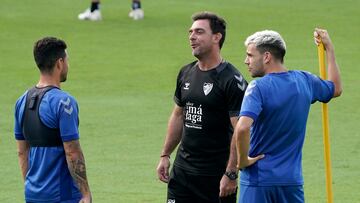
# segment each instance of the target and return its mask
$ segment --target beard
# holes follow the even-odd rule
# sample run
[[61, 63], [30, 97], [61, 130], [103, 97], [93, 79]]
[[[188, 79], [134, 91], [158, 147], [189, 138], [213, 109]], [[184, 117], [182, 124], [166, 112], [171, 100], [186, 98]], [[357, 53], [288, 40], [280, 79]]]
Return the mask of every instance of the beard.
[[60, 78], [60, 82], [65, 82], [67, 79], [67, 73], [62, 73], [64, 74], [61, 74]]
[[260, 63], [258, 63], [254, 65], [252, 67], [255, 67], [250, 69], [252, 70], [250, 72], [251, 77], [255, 78], [258, 77], [263, 77], [265, 74], [264, 68], [262, 64]]
[[192, 55], [196, 57], [196, 58], [200, 60], [204, 58], [211, 52], [210, 48], [198, 47], [196, 49], [192, 50]]
[[251, 76], [254, 78], [259, 77], [263, 77], [265, 75], [264, 72], [260, 71], [254, 71], [256, 72], [251, 72]]

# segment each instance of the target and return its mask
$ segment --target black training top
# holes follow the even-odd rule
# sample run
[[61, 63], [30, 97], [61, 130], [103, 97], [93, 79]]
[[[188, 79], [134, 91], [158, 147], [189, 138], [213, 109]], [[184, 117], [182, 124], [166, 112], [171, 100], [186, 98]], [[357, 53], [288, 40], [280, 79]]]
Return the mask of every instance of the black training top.
[[228, 159], [233, 128], [231, 124], [230, 117], [237, 117], [239, 113], [247, 82], [236, 68], [228, 62], [223, 62], [217, 67], [208, 71], [204, 71], [200, 70], [196, 61], [183, 67], [180, 72], [177, 79], [177, 84], [174, 99], [178, 106], [183, 107], [184, 121], [181, 144], [179, 146], [174, 165], [183, 169], [192, 174], [205, 175], [219, 175], [224, 173]]

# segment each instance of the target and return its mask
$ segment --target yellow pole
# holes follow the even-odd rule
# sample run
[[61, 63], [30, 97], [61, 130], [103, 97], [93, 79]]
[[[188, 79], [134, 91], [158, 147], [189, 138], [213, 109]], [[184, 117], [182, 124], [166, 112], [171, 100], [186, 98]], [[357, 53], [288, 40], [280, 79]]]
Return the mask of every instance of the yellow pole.
[[[328, 203], [333, 203], [332, 179], [331, 167], [330, 148], [329, 126], [328, 111], [328, 107], [326, 103], [321, 103], [322, 109], [322, 118], [323, 132], [324, 154], [325, 163], [326, 179], [326, 187], [327, 197]], [[325, 62], [325, 55], [324, 46], [321, 42], [318, 47], [319, 66], [320, 70], [320, 76], [322, 79], [326, 79]]]

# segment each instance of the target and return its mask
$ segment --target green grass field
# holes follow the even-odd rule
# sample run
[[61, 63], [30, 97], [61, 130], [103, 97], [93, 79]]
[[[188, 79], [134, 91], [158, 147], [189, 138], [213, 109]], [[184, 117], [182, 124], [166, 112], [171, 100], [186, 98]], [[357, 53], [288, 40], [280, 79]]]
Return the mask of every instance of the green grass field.
[[[23, 185], [17, 161], [16, 147], [13, 132], [13, 110], [16, 99], [28, 88], [38, 81], [38, 72], [32, 57], [32, 46], [37, 39], [49, 35], [60, 37], [67, 42], [70, 61], [68, 80], [61, 87], [77, 98], [80, 108], [80, 126], [81, 144], [85, 155], [89, 180], [95, 203], [117, 202], [122, 203], [156, 203], [165, 202], [166, 186], [158, 181], [155, 171], [167, 126], [167, 121], [173, 106], [172, 100], [177, 72], [181, 66], [193, 60], [188, 41], [187, 31], [191, 24], [190, 15], [196, 11], [207, 10], [221, 14], [228, 22], [227, 38], [222, 51], [223, 57], [237, 66], [247, 79], [251, 80], [244, 64], [245, 50], [243, 42], [247, 36], [258, 30], [269, 29], [277, 30], [283, 35], [288, 47], [285, 63], [289, 69], [304, 69], [318, 74], [317, 51], [312, 38], [312, 33], [315, 25], [328, 29], [336, 48], [337, 61], [341, 68], [344, 90], [342, 96], [329, 104], [334, 200], [339, 203], [360, 203], [360, 134], [359, 129], [360, 111], [358, 107], [360, 99], [360, 70], [357, 63], [360, 51], [360, 15], [358, 11], [360, 2], [356, 0], [318, 0], [288, 1], [274, 0], [270, 1], [256, 0], [251, 1], [241, 0], [178, 0], [144, 0], [145, 20], [136, 22], [127, 17], [130, 7], [130, 0], [123, 1], [105, 0], [101, 7], [104, 20], [100, 22], [81, 22], [77, 20], [77, 14], [83, 11], [89, 4], [88, 0], [77, 1], [63, 0], [59, 1], [49, 0], [24, 1], [1, 0], [0, 15], [0, 203], [23, 203]], [[306, 203], [326, 203], [320, 104], [315, 104], [312, 108], [309, 116], [306, 139], [303, 152], [303, 165]]]

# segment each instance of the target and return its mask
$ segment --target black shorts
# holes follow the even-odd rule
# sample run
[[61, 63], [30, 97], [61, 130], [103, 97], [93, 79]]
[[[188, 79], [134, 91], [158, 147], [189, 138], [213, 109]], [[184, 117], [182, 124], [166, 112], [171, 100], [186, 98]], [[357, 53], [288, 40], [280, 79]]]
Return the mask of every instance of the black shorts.
[[231, 195], [224, 198], [220, 198], [219, 195], [220, 179], [221, 181], [222, 176], [202, 176], [189, 174], [184, 170], [178, 167], [174, 166], [171, 172], [168, 187], [167, 199], [167, 203], [236, 203], [236, 193]]

